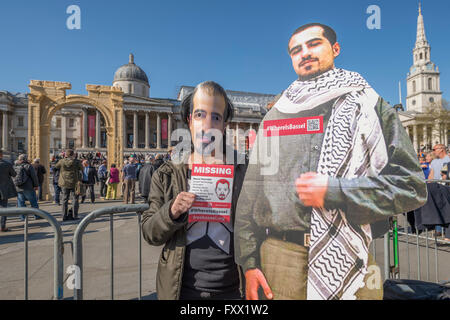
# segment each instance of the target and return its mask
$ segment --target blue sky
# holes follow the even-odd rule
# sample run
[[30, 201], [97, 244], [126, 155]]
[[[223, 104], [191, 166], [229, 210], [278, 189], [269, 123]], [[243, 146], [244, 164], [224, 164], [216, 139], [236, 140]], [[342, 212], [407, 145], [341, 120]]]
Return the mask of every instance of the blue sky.
[[[336, 30], [342, 47], [341, 55], [336, 61], [336, 66], [361, 73], [382, 97], [394, 104], [398, 102], [398, 82], [402, 81], [403, 104], [406, 96], [406, 75], [412, 63], [412, 50], [415, 44], [418, 4], [416, 0], [377, 1], [373, 0], [308, 1], [198, 0], [180, 1], [130, 0], [126, 1], [84, 0], [53, 0], [31, 1], [0, 1], [0, 40], [0, 89], [15, 92], [28, 92], [28, 82], [32, 79], [72, 82], [72, 93], [86, 94], [85, 84], [100, 84], [111, 85], [115, 69], [128, 62], [129, 53], [134, 52], [136, 62], [148, 75], [151, 87], [150, 97], [175, 98], [180, 85], [193, 85], [206, 80], [214, 80], [231, 90], [277, 94], [283, 90], [296, 78], [286, 48], [291, 33], [300, 25], [316, 21], [330, 25]], [[423, 0], [422, 5], [427, 39], [432, 47], [431, 58], [438, 66], [441, 73], [441, 90], [448, 101], [450, 92], [450, 44], [449, 40], [450, 22], [448, 18], [450, 2], [446, 0]], [[67, 7], [73, 3], [81, 7], [81, 30], [67, 30]], [[381, 8], [381, 30], [370, 30], [366, 27], [367, 7], [374, 4]]]

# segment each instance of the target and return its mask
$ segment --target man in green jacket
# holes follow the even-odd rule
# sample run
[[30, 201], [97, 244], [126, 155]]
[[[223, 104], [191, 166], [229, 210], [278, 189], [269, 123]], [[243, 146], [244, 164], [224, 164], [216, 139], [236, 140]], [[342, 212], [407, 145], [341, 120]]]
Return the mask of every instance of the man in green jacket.
[[[423, 206], [428, 198], [424, 178], [411, 142], [394, 109], [384, 102], [360, 74], [335, 67], [334, 60], [341, 54], [335, 31], [323, 24], [313, 23], [301, 27], [294, 31], [288, 44], [288, 52], [298, 78], [284, 92], [264, 118], [251, 154], [248, 168], [238, 204], [235, 227], [236, 259], [245, 272], [247, 299], [264, 298], [256, 291], [262, 286], [265, 296], [270, 299], [382, 299], [382, 284], [379, 270], [368, 251], [373, 235], [372, 224]], [[264, 146], [271, 146], [270, 157], [264, 156]]]
[[[183, 155], [182, 142], [175, 148], [173, 158], [159, 167], [152, 176], [149, 198], [150, 209], [143, 214], [142, 225], [143, 236], [150, 245], [164, 246], [159, 260], [156, 283], [158, 299], [164, 300], [215, 299], [241, 299], [243, 295], [243, 277], [239, 268], [234, 261], [233, 229], [235, 209], [245, 172], [245, 162], [236, 164], [237, 153], [225, 146], [223, 135], [227, 123], [233, 116], [233, 107], [223, 88], [216, 83], [210, 81], [199, 84], [183, 101], [181, 108], [182, 117], [189, 128], [187, 153]], [[189, 223], [189, 211], [197, 196], [189, 191], [191, 169], [194, 164], [225, 164], [234, 164], [234, 172], [230, 221], [225, 223], [200, 221]], [[220, 153], [227, 153], [225, 161], [219, 157], [214, 146], [219, 146]]]
[[[55, 166], [56, 169], [60, 170], [59, 180], [58, 183], [62, 190], [64, 196], [63, 205], [63, 221], [69, 220], [73, 220], [78, 218], [79, 199], [79, 195], [77, 191], [77, 185], [81, 179], [82, 172], [83, 168], [81, 162], [77, 159], [75, 159], [73, 150], [67, 149], [65, 154], [65, 158], [58, 161], [58, 162]], [[72, 193], [72, 207], [73, 215], [68, 215], [68, 203], [70, 195]]]

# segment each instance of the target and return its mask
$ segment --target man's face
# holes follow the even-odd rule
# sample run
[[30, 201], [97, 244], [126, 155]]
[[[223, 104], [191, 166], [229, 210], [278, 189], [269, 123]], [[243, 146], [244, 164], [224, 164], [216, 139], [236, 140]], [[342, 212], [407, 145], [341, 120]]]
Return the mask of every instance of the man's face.
[[196, 93], [193, 100], [193, 109], [190, 121], [189, 122], [189, 127], [195, 151], [199, 154], [210, 155], [214, 155], [215, 143], [212, 143], [219, 137], [214, 137], [211, 131], [215, 129], [221, 132], [223, 138], [223, 134], [225, 127], [224, 120], [225, 102], [224, 97], [217, 95], [213, 96], [208, 94], [205, 90], [199, 89]]
[[294, 70], [302, 81], [308, 80], [334, 68], [334, 59], [340, 54], [340, 46], [337, 42], [332, 46], [328, 40], [328, 39], [323, 36], [323, 29], [319, 26], [315, 26], [306, 29], [294, 35], [289, 42], [289, 52]]
[[220, 200], [225, 200], [228, 195], [229, 191], [229, 187], [227, 183], [222, 183], [224, 184], [219, 183], [216, 188], [216, 193], [217, 195]]
[[433, 146], [433, 151], [436, 157], [440, 158], [440, 157], [444, 150], [441, 146], [435, 146], [434, 148]]

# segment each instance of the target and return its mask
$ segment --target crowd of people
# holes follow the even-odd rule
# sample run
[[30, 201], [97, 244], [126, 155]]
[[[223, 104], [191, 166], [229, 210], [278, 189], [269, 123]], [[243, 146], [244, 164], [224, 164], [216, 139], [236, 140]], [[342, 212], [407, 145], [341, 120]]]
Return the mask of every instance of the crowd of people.
[[[449, 151], [444, 144], [436, 144], [429, 153], [422, 152], [418, 154], [419, 161], [425, 177], [428, 181], [432, 181], [440, 183], [445, 185], [450, 186], [450, 174], [449, 176], [450, 162]], [[436, 236], [440, 236], [443, 234], [443, 230], [441, 226], [436, 226]], [[446, 237], [445, 240], [449, 241], [450, 239]], [[443, 182], [439, 182], [440, 179]]]
[[418, 156], [421, 167], [424, 173], [425, 179], [432, 180], [449, 180], [448, 169], [450, 165], [450, 161], [449, 152], [444, 144], [436, 144], [430, 152], [419, 152]]
[[[134, 154], [127, 157], [120, 172], [116, 164], [112, 163], [108, 171], [106, 157], [99, 152], [93, 153], [77, 153], [73, 150], [67, 149], [51, 158], [50, 168], [51, 182], [53, 186], [53, 202], [62, 207], [62, 221], [78, 219], [79, 205], [85, 202], [87, 197], [93, 204], [98, 200], [119, 200], [118, 185], [122, 184], [123, 202], [128, 203], [136, 203], [136, 183], [139, 183], [139, 195], [147, 202], [151, 177], [161, 164], [170, 159], [170, 153], [144, 156]], [[17, 207], [26, 207], [27, 200], [32, 208], [39, 208], [39, 201], [43, 201], [43, 186], [45, 179], [49, 178], [45, 167], [40, 163], [40, 159], [29, 160], [26, 154], [21, 154], [15, 162], [11, 163], [3, 158], [2, 150], [0, 150], [0, 194], [0, 206], [7, 207], [9, 199], [17, 198]], [[6, 225], [6, 217], [1, 216], [1, 232], [9, 231]], [[99, 195], [95, 191], [94, 186], [99, 186]], [[71, 199], [71, 208], [69, 208], [69, 199]], [[21, 216], [20, 220], [25, 220], [25, 216]], [[41, 219], [37, 215], [35, 219]]]

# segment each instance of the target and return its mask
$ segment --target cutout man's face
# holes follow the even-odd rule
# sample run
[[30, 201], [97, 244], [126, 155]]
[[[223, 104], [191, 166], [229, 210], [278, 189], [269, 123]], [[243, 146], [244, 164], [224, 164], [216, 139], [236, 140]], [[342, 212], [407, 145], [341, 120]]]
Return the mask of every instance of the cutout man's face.
[[216, 192], [217, 196], [220, 200], [225, 200], [228, 195], [230, 191], [229, 187], [227, 183], [219, 183], [216, 188]]

